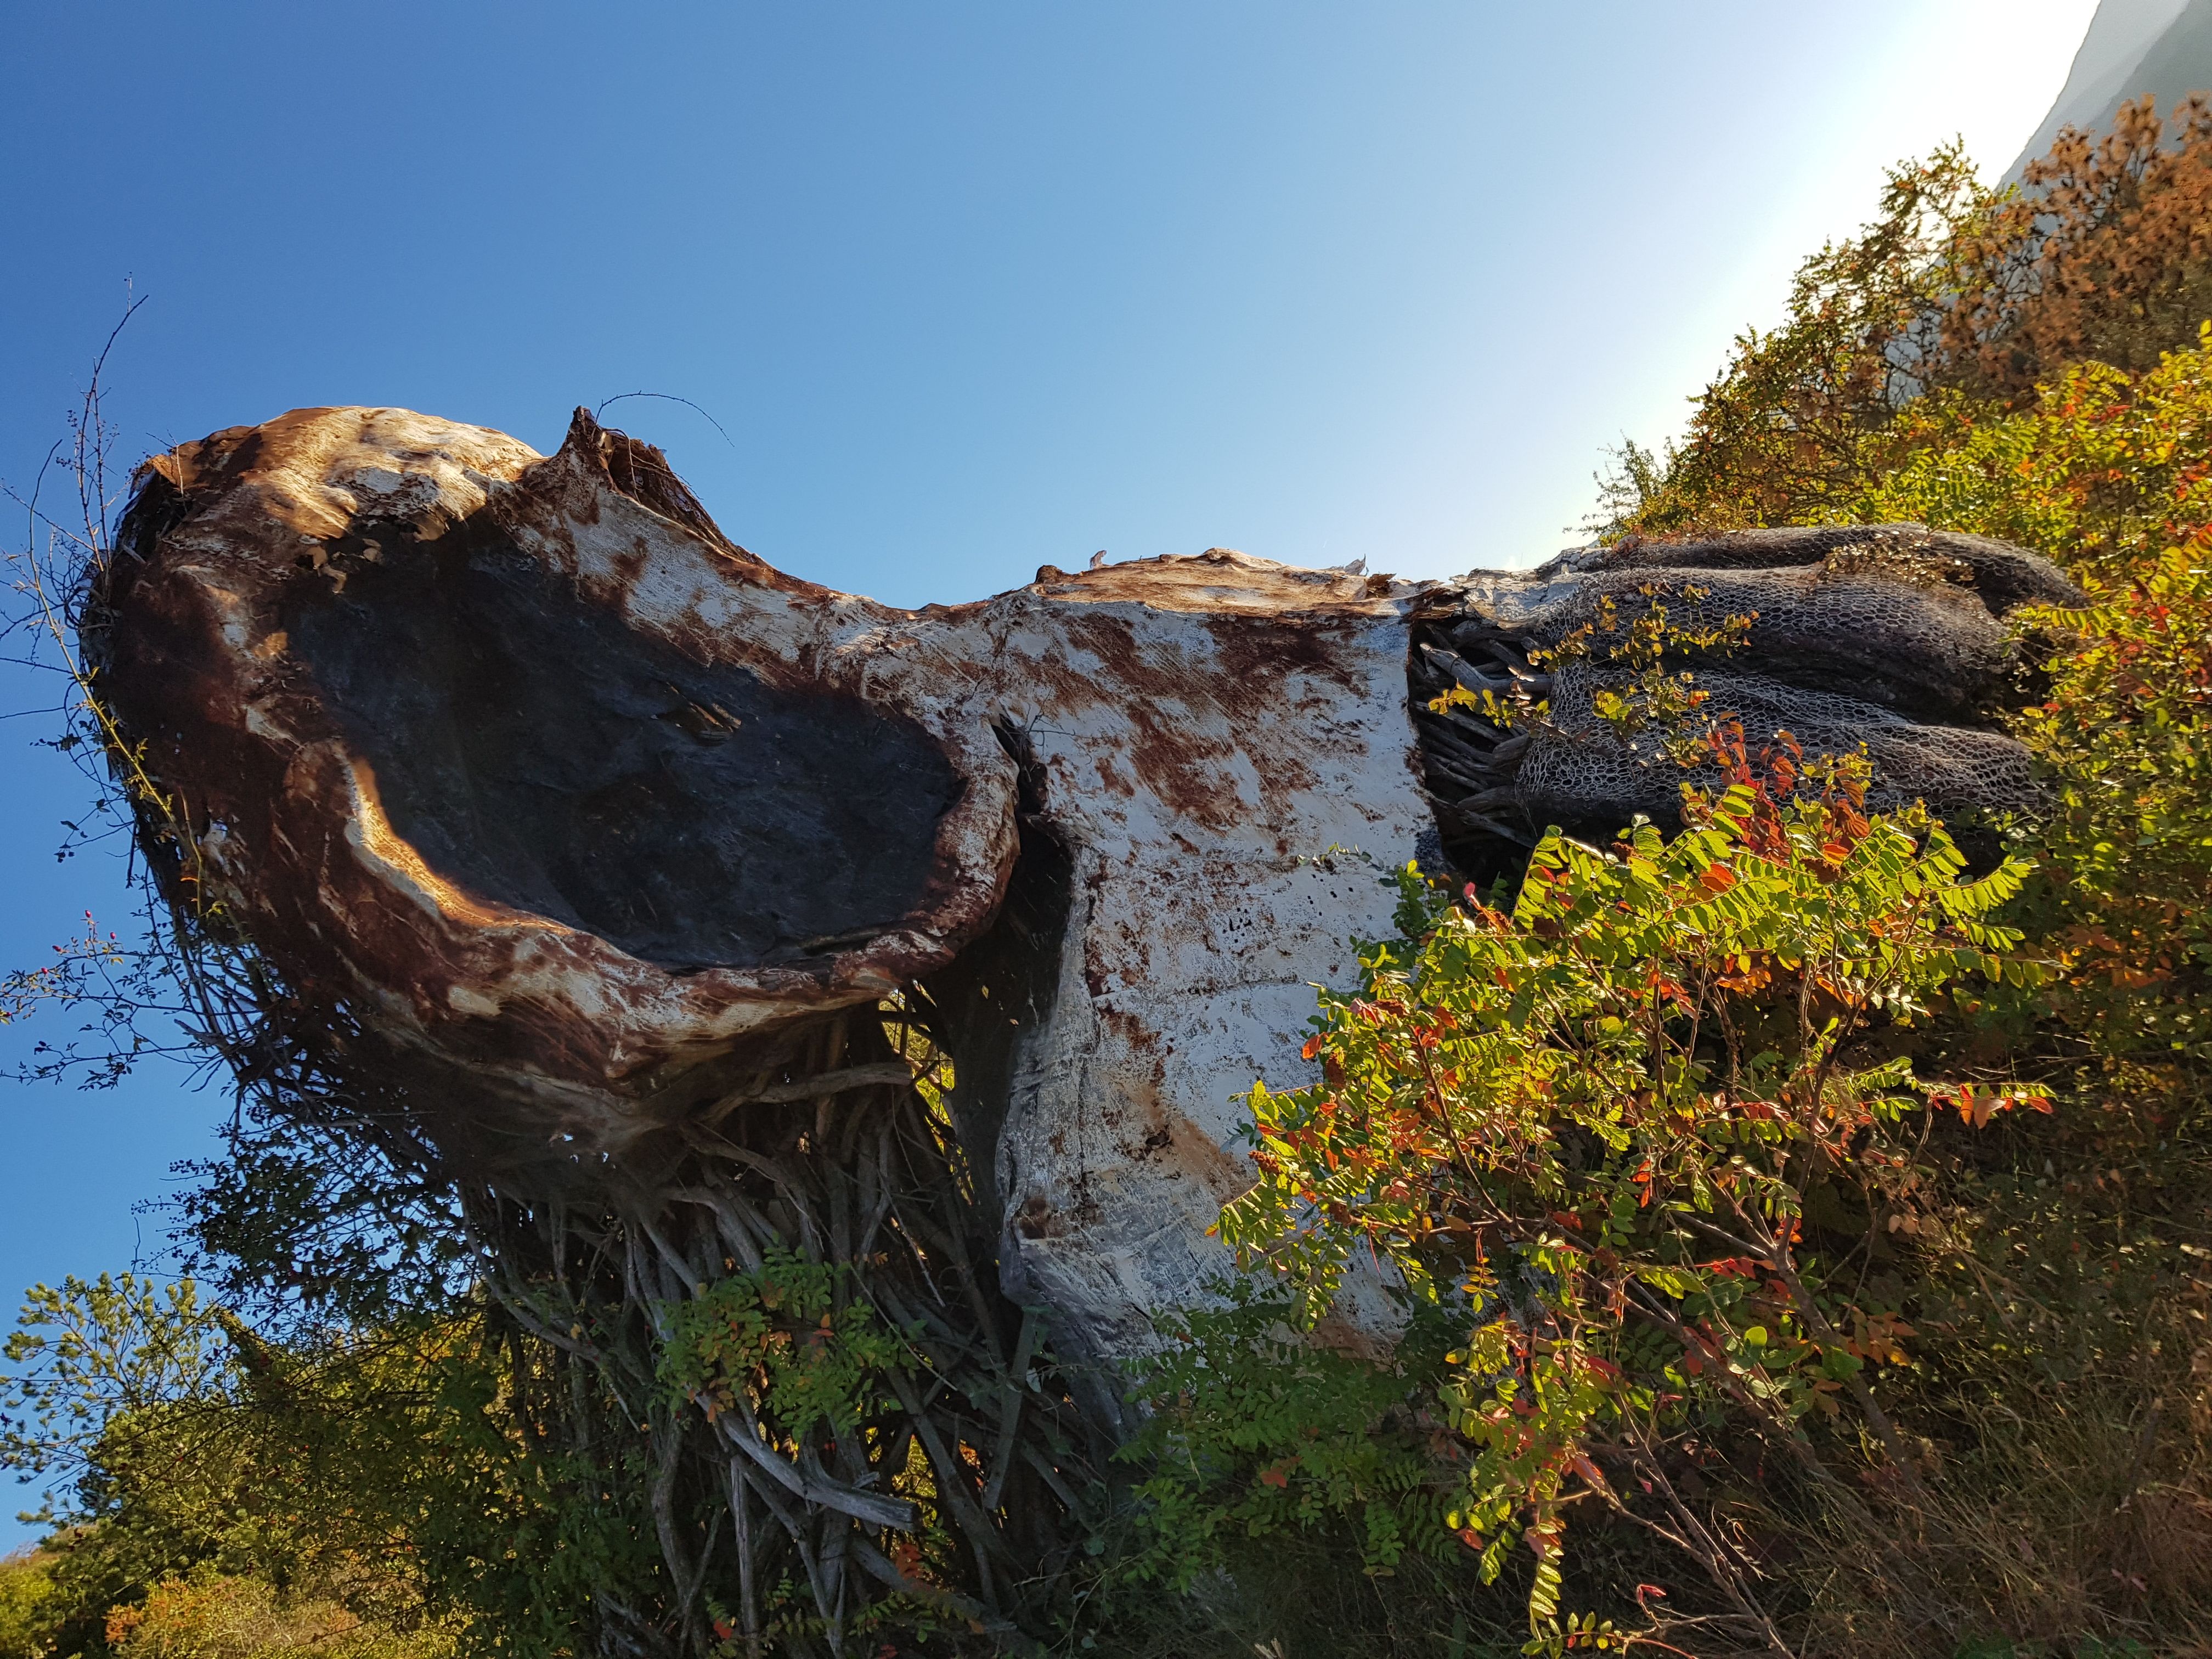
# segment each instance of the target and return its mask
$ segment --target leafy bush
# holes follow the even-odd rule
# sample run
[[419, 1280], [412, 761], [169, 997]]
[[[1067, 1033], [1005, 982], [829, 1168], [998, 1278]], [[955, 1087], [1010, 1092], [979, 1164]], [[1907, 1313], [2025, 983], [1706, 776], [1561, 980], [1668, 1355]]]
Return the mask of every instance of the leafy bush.
[[854, 1299], [844, 1265], [810, 1261], [788, 1250], [769, 1252], [759, 1272], [733, 1275], [706, 1287], [695, 1300], [666, 1304], [667, 1331], [660, 1361], [661, 1374], [678, 1400], [700, 1401], [711, 1417], [735, 1411], [756, 1433], [768, 1422], [777, 1439], [805, 1438], [824, 1425], [833, 1433], [849, 1432], [877, 1404], [881, 1373], [907, 1357], [906, 1345], [882, 1325], [866, 1302]]
[[[1325, 1081], [1292, 1092], [1252, 1091], [1259, 1184], [1224, 1212], [1221, 1231], [1246, 1261], [1271, 1263], [1300, 1291], [1309, 1323], [1324, 1312], [1355, 1249], [1373, 1249], [1428, 1303], [1459, 1310], [1468, 1334], [1443, 1397], [1473, 1455], [1452, 1522], [1493, 1579], [1519, 1541], [1538, 1557], [1529, 1617], [1540, 1646], [1560, 1644], [1558, 1560], [1572, 1505], [1592, 1500], [1625, 1514], [1634, 1486], [1669, 1495], [1663, 1449], [1725, 1409], [1757, 1425], [1780, 1451], [1819, 1467], [1802, 1420], [1850, 1407], [1887, 1448], [1894, 1476], [1910, 1482], [1911, 1455], [1869, 1386], [1869, 1368], [1903, 1358], [1893, 1288], [1868, 1273], [1865, 1246], [1839, 1255], [1806, 1249], [1802, 1236], [1817, 1183], [1848, 1184], [1874, 1230], [1917, 1173], [1919, 1114], [1948, 1106], [1975, 1122], [2042, 1096], [1997, 1079], [1923, 1084], [1894, 1040], [1960, 974], [2032, 976], [1991, 913], [2021, 887], [2021, 864], [1964, 881], [1964, 860], [1925, 812], [1866, 816], [1859, 769], [1832, 763], [1807, 794], [1786, 752], [1747, 761], [1739, 738], [1715, 738], [1734, 781], [1718, 797], [1687, 792], [1686, 829], [1671, 843], [1642, 823], [1610, 854], [1548, 836], [1510, 912], [1446, 903], [1410, 871], [1404, 879], [1406, 940], [1364, 951], [1357, 992], [1326, 995], [1306, 1054], [1322, 1061]], [[1741, 1575], [1685, 1505], [1667, 1500], [1660, 1520], [1733, 1592]]]
[[1168, 1317], [1160, 1328], [1170, 1346], [1137, 1367], [1135, 1395], [1152, 1413], [1121, 1455], [1146, 1471], [1138, 1486], [1137, 1543], [1116, 1570], [1136, 1583], [1162, 1583], [1180, 1592], [1224, 1567], [1228, 1541], [1317, 1531], [1338, 1518], [1352, 1522], [1358, 1567], [1371, 1577], [1394, 1574], [1409, 1551], [1449, 1561], [1459, 1547], [1445, 1517], [1455, 1497], [1431, 1451], [1442, 1425], [1425, 1408], [1443, 1373], [1443, 1322], [1425, 1320], [1383, 1364], [1316, 1346], [1299, 1334], [1300, 1310], [1294, 1297], [1242, 1279], [1224, 1285], [1226, 1305]]
[[26, 1548], [0, 1559], [0, 1659], [40, 1659], [52, 1650], [54, 1629], [59, 1620], [49, 1552]]
[[531, 1434], [532, 1397], [542, 1386], [530, 1350], [500, 1344], [478, 1315], [270, 1341], [198, 1297], [189, 1280], [161, 1290], [128, 1275], [34, 1289], [11, 1340], [0, 1467], [57, 1481], [46, 1510], [58, 1530], [23, 1572], [36, 1575], [39, 1641], [62, 1653], [99, 1650], [160, 1585], [188, 1582], [175, 1606], [234, 1609], [261, 1592], [331, 1605], [379, 1629], [451, 1628], [446, 1641], [542, 1652], [568, 1649], [592, 1598], [650, 1575], [655, 1558], [639, 1496], [646, 1475], [629, 1447], [581, 1457]]
[[2036, 398], [2076, 366], [2094, 359], [2133, 373], [2154, 369], [2163, 351], [2188, 346], [2212, 307], [2212, 111], [2200, 95], [2178, 107], [2168, 128], [2146, 100], [2123, 111], [2111, 136], [2095, 142], [2070, 131], [2027, 170], [2022, 191], [2003, 194], [1984, 188], [1958, 144], [1890, 171], [1877, 218], [1853, 239], [1826, 247], [1800, 267], [1779, 328], [1741, 334], [1724, 369], [1696, 398], [1686, 437], [1658, 455], [1627, 444], [1607, 479], [1601, 517], [1608, 534], [1663, 534], [1759, 526], [1853, 521], [1863, 511], [1862, 490], [1894, 459], [1867, 446], [1926, 393], [1951, 392], [1954, 409], [1996, 415]]
[[1838, 517], [1853, 522], [1913, 521], [1996, 537], [2043, 551], [2086, 582], [2125, 582], [2136, 569], [2171, 547], [2203, 546], [2212, 520], [2212, 335], [2200, 331], [2188, 347], [2166, 353], [2149, 371], [2134, 374], [2099, 362], [2075, 365], [2019, 410], [1994, 409], [1950, 392], [1917, 401], [1863, 447], [1857, 479], [1837, 496]]
[[451, 1635], [434, 1629], [403, 1634], [360, 1617], [333, 1601], [285, 1595], [264, 1581], [200, 1573], [165, 1579], [151, 1587], [143, 1601], [111, 1613], [103, 1633], [106, 1644], [120, 1659], [445, 1659], [454, 1649]]

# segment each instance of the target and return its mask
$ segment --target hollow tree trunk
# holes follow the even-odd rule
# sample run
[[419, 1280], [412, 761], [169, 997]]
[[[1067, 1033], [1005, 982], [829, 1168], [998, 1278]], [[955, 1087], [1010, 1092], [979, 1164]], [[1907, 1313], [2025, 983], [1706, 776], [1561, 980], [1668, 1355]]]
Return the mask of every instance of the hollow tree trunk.
[[[1622, 750], [1589, 712], [1601, 665], [1540, 671], [1527, 653], [1654, 591], [1684, 620], [1756, 611], [1751, 649], [1705, 681], [1755, 730], [1787, 725], [1809, 748], [1868, 745], [1888, 794], [1990, 805], [2027, 798], [2026, 757], [1993, 725], [2012, 668], [2003, 610], [2070, 591], [2040, 560], [1990, 543], [1901, 528], [1776, 532], [1565, 556], [1537, 571], [1433, 584], [1287, 567], [1224, 550], [1062, 574], [982, 602], [904, 611], [784, 575], [726, 540], [652, 449], [578, 416], [550, 459], [499, 434], [392, 410], [331, 409], [221, 433], [151, 462], [88, 628], [102, 690], [173, 811], [150, 830], [178, 895], [219, 904], [284, 976], [301, 1008], [355, 1019], [446, 1079], [433, 1133], [514, 1186], [651, 1188], [680, 1162], [687, 1127], [886, 1081], [809, 1073], [808, 1022], [906, 992], [933, 1008], [957, 1067], [951, 1105], [1012, 1298], [1048, 1306], [1062, 1349], [1106, 1358], [1143, 1347], [1153, 1314], [1195, 1298], [1226, 1262], [1206, 1230], [1247, 1180], [1234, 1098], [1257, 1077], [1293, 1082], [1313, 985], [1351, 976], [1351, 941], [1391, 933], [1384, 870], [1410, 860], [1480, 874], [1551, 823], [1605, 834], [1632, 811], [1668, 811], [1680, 775]], [[1423, 705], [1452, 681], [1553, 703], [1549, 725], [1520, 737]], [[1347, 1334], [1389, 1328], [1372, 1292], [1343, 1309]]]

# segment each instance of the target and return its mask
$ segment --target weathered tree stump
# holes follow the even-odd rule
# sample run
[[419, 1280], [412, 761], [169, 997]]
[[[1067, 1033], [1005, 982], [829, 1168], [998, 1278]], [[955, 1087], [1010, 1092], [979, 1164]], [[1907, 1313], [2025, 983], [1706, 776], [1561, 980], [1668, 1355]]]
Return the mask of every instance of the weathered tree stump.
[[[1536, 571], [1439, 583], [1290, 568], [1224, 550], [1063, 574], [982, 602], [906, 611], [784, 575], [726, 539], [653, 450], [579, 415], [550, 459], [499, 434], [393, 410], [331, 409], [221, 433], [152, 461], [94, 615], [100, 686], [185, 827], [166, 849], [174, 877], [221, 903], [307, 1008], [337, 1008], [445, 1079], [434, 1133], [508, 1182], [653, 1189], [699, 1128], [901, 1082], [895, 1057], [822, 1076], [805, 1058], [819, 1018], [909, 991], [955, 1062], [951, 1108], [1013, 1300], [1048, 1306], [1064, 1351], [1108, 1358], [1141, 1348], [1155, 1313], [1195, 1298], [1225, 1261], [1206, 1230], [1247, 1181], [1233, 1099], [1257, 1076], [1295, 1080], [1311, 983], [1348, 977], [1350, 940], [1389, 934], [1389, 892], [1356, 858], [1480, 872], [1550, 823], [1607, 834], [1634, 811], [1668, 812], [1681, 774], [1625, 751], [1589, 713], [1601, 665], [1539, 671], [1527, 653], [1653, 589], [1683, 618], [1756, 611], [1750, 648], [1702, 678], [1755, 732], [1786, 725], [1809, 749], [1868, 746], [1881, 792], [1958, 808], [2027, 799], [2027, 757], [1997, 727], [2014, 669], [2004, 611], [2071, 591], [2043, 561], [1990, 542], [1905, 527], [1777, 532], [1565, 556]], [[1450, 681], [1552, 701], [1551, 723], [1518, 736], [1424, 704]]]

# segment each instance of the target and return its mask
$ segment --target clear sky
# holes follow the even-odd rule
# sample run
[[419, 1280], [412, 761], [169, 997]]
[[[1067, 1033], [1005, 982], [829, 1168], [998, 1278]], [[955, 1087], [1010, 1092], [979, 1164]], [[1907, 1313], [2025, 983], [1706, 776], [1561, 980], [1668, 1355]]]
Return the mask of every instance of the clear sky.
[[[695, 400], [728, 434], [673, 402], [621, 402], [605, 417], [662, 446], [731, 536], [792, 573], [905, 605], [976, 598], [1027, 580], [1036, 567], [1231, 546], [1278, 559], [1427, 575], [1531, 562], [1575, 540], [1607, 446], [1667, 437], [1741, 326], [1774, 322], [1796, 261], [1870, 215], [1881, 167], [1962, 132], [1992, 178], [2008, 165], [2062, 84], [2094, 0], [1861, 0], [1844, 7], [1717, 0], [1504, 5], [1217, 0], [1061, 3], [379, 4], [45, 5], [0, 4], [0, 477], [27, 485], [127, 294], [149, 296], [111, 360], [112, 404], [127, 455], [313, 404], [396, 404], [502, 428], [550, 450], [574, 405], [642, 388]], [[225, 1108], [157, 1071], [102, 1096], [0, 1085], [0, 1290], [129, 1264], [160, 1232], [132, 1214]], [[52, 858], [82, 789], [16, 719], [0, 723], [0, 962], [35, 963], [88, 908], [119, 923], [127, 907], [112, 858]], [[0, 676], [0, 710], [29, 706], [35, 689]], [[0, 1060], [39, 1034], [0, 1029]]]

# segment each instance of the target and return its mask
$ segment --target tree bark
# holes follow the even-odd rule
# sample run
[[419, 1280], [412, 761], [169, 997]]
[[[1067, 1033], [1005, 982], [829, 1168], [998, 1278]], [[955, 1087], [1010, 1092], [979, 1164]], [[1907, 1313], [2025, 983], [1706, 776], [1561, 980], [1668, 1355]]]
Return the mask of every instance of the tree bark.
[[[87, 621], [88, 659], [155, 793], [144, 837], [176, 901], [238, 929], [281, 975], [304, 1023], [344, 1017], [435, 1080], [433, 1134], [515, 1185], [653, 1187], [714, 1121], [883, 1080], [812, 1075], [809, 1022], [902, 994], [927, 1003], [954, 1057], [953, 1112], [1012, 1299], [1050, 1307], [1060, 1351], [1108, 1358], [1146, 1347], [1153, 1315], [1199, 1298], [1228, 1262], [1207, 1230], [1248, 1182], [1236, 1102], [1256, 1077], [1295, 1083], [1313, 985], [1351, 979], [1353, 940], [1391, 934], [1391, 867], [1496, 874], [1550, 823], [1607, 835], [1634, 811], [1668, 813], [1681, 774], [1616, 744], [1590, 710], [1602, 662], [1540, 666], [1528, 656], [1656, 592], [1682, 622], [1756, 611], [1751, 648], [1702, 679], [1758, 736], [1785, 724], [1810, 750], [1867, 744], [1887, 797], [1996, 806], [2033, 798], [2025, 755], [1996, 726], [2014, 667], [2005, 610], [2071, 589], [2032, 555], [1912, 526], [1772, 532], [1566, 555], [1536, 570], [1439, 583], [1291, 568], [1220, 549], [1038, 579], [987, 601], [906, 611], [784, 575], [728, 541], [651, 448], [578, 416], [551, 458], [496, 433], [398, 410], [334, 408], [220, 433], [150, 462]], [[1551, 703], [1550, 718], [1514, 734], [1425, 703], [1451, 683]], [[1344, 1340], [1387, 1340], [1392, 1320], [1376, 1285], [1355, 1283], [1340, 1312]]]

